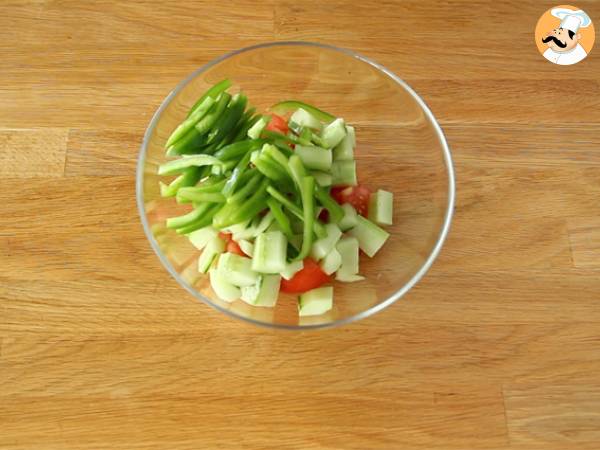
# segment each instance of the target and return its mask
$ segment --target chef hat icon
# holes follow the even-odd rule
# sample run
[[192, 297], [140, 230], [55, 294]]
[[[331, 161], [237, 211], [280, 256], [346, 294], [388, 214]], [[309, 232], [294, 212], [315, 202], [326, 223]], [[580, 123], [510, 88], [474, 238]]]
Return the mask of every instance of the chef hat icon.
[[591, 20], [589, 16], [582, 10], [573, 10], [566, 8], [553, 8], [550, 13], [555, 17], [561, 19], [560, 27], [567, 30], [570, 30], [576, 34], [580, 27], [585, 28], [591, 24]]

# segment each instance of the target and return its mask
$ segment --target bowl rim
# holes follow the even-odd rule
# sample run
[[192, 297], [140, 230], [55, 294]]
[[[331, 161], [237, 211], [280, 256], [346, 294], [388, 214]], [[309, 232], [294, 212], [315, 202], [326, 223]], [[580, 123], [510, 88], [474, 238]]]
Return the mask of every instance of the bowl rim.
[[[219, 311], [229, 316], [261, 327], [288, 330], [306, 330], [331, 328], [361, 320], [381, 311], [397, 301], [419, 282], [430, 268], [440, 252], [449, 232], [454, 211], [456, 189], [455, 176], [452, 155], [444, 134], [437, 120], [425, 102], [412, 88], [409, 84], [385, 67], [371, 59], [352, 50], [328, 44], [306, 41], [272, 41], [241, 48], [224, 54], [199, 67], [178, 84], [166, 97], [154, 114], [145, 132], [138, 157], [136, 172], [136, 202], [144, 232], [152, 248], [164, 267], [179, 284], [197, 299]], [[419, 270], [397, 291], [386, 299], [368, 309], [342, 319], [320, 324], [293, 325], [264, 322], [240, 315], [215, 303], [210, 299], [201, 294], [181, 277], [164, 255], [152, 233], [146, 215], [143, 186], [144, 168], [148, 145], [153, 132], [164, 110], [181, 90], [200, 74], [224, 60], [245, 52], [277, 46], [307, 46], [336, 51], [366, 63], [382, 72], [404, 88], [415, 100], [431, 123], [441, 144], [448, 177], [448, 200], [443, 225], [433, 249]]]

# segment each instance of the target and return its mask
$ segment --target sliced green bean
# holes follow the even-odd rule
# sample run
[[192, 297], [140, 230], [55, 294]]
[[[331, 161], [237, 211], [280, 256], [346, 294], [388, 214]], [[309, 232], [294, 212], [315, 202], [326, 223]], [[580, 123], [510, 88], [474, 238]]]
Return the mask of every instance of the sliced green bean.
[[301, 181], [301, 185], [300, 189], [304, 219], [303, 236], [302, 246], [300, 252], [294, 259], [295, 261], [302, 260], [307, 257], [311, 250], [313, 239], [313, 229], [315, 221], [314, 212], [314, 191], [315, 185], [314, 178], [310, 176], [304, 176]]
[[192, 166], [198, 166], [223, 165], [223, 162], [209, 155], [193, 155], [195, 156], [184, 157], [174, 160], [168, 162], [158, 167], [158, 175], [170, 175], [180, 173], [185, 169]]
[[195, 125], [195, 129], [201, 134], [208, 133], [222, 115], [224, 112], [231, 99], [231, 95], [226, 92], [222, 92], [219, 97], [216, 103], [206, 115]]
[[252, 191], [258, 186], [263, 178], [262, 174], [258, 172], [255, 172], [246, 185], [241, 188], [232, 195], [227, 199], [227, 203], [235, 203], [239, 202], [249, 196]]
[[181, 216], [173, 217], [167, 219], [166, 224], [167, 228], [173, 228], [177, 229], [188, 225], [202, 217], [211, 205], [209, 204], [204, 204], [188, 213]]
[[160, 191], [162, 197], [174, 197], [177, 193], [180, 188], [190, 186], [194, 186], [200, 179], [200, 167], [190, 167], [185, 169], [182, 174], [175, 179], [168, 185], [160, 181]]
[[208, 205], [208, 207], [205, 212], [203, 216], [188, 225], [177, 229], [176, 232], [179, 234], [187, 234], [198, 229], [205, 227], [211, 224], [212, 221], [215, 214], [222, 208], [222, 204], [217, 204], [205, 203], [201, 206]]
[[317, 186], [315, 190], [315, 195], [321, 204], [329, 213], [330, 218], [333, 223], [337, 223], [341, 221], [344, 216], [344, 211], [342, 207], [328, 194], [326, 190], [321, 187]]
[[214, 85], [205, 92], [196, 102], [192, 107], [188, 113], [188, 117], [192, 115], [202, 102], [208, 97], [215, 99], [217, 97], [223, 92], [233, 85], [229, 79], [224, 79]]
[[290, 221], [286, 214], [282, 210], [282, 205], [276, 199], [271, 197], [267, 200], [267, 204], [275, 219], [288, 239], [292, 239], [293, 233], [291, 227]]
[[308, 112], [321, 121], [327, 123], [333, 122], [336, 118], [335, 116], [327, 112], [323, 111], [316, 107], [306, 103], [300, 101], [294, 100], [287, 100], [278, 103], [274, 105], [270, 109], [274, 112], [280, 114], [286, 113], [290, 111], [294, 111], [301, 108]]
[[230, 197], [234, 192], [238, 185], [239, 184], [248, 181], [254, 172], [248, 170], [248, 166], [251, 154], [249, 150], [242, 158], [238, 163], [234, 169], [231, 176], [224, 187], [222, 192], [226, 197]]
[[209, 112], [215, 101], [212, 97], [207, 97], [202, 102], [189, 117], [180, 124], [172, 133], [168, 139], [166, 144], [166, 148], [169, 147], [180, 139], [186, 134]]

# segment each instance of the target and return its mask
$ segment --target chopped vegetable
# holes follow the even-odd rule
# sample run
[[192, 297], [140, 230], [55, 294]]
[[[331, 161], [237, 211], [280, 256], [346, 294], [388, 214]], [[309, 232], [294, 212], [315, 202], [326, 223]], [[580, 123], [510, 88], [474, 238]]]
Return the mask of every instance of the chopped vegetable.
[[257, 114], [255, 108], [248, 108], [248, 98], [241, 92], [232, 96], [228, 91], [232, 82], [223, 79], [204, 93], [191, 109], [184, 121], [172, 131], [165, 145], [167, 157], [176, 158], [158, 166], [158, 175], [175, 176], [167, 182], [160, 182], [161, 197], [173, 197], [177, 203], [191, 206], [187, 213], [166, 219], [166, 228], [187, 237], [199, 253], [198, 270], [209, 275], [212, 288], [216, 296], [228, 302], [240, 299], [252, 306], [275, 307], [280, 292], [301, 294], [298, 302], [299, 316], [321, 315], [333, 307], [333, 286], [324, 286], [334, 279], [339, 282], [354, 282], [364, 279], [359, 273], [359, 249], [372, 258], [391, 235], [378, 225], [391, 225], [393, 221], [393, 193], [380, 189], [373, 193], [366, 187], [358, 184], [355, 159], [356, 131], [342, 119], [303, 102], [288, 100], [274, 105], [269, 114]]
[[301, 295], [298, 302], [299, 315], [302, 317], [307, 316], [321, 315], [332, 309], [333, 303], [333, 287], [328, 286], [312, 290]]

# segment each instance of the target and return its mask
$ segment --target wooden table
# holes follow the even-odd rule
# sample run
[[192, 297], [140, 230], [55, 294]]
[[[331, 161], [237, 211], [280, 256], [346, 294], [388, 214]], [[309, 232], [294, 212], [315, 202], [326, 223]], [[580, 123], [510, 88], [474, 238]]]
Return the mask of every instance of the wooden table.
[[[577, 66], [561, 67], [547, 63], [536, 51], [532, 34], [539, 15], [555, 2], [487, 1], [436, 2], [314, 1], [156, 2], [8, 1], [0, 3], [0, 262], [0, 449], [600, 449], [600, 47]], [[404, 78], [425, 98], [443, 126], [454, 153], [458, 184], [456, 213], [450, 237], [430, 273], [402, 301], [374, 317], [340, 329], [299, 334], [263, 330], [228, 318], [188, 296], [160, 265], [143, 235], [135, 205], [134, 176], [140, 141], [150, 117], [168, 92], [192, 70], [228, 50], [270, 40], [317, 40], [350, 48], [372, 57]], [[600, 23], [600, 1], [578, 0], [578, 5]]]

